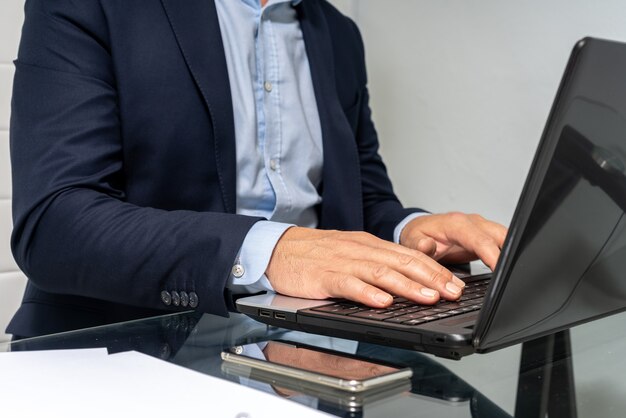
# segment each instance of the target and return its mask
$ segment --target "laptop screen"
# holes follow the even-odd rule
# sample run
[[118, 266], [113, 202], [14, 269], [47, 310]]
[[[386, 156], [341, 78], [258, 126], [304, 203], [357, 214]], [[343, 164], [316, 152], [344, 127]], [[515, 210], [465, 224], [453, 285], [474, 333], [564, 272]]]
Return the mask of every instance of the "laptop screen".
[[479, 352], [549, 333], [621, 310], [626, 308], [626, 168], [626, 44], [605, 41], [588, 38], [578, 44], [572, 55], [511, 225], [511, 230], [495, 275], [490, 306], [485, 306], [480, 326], [476, 333]]

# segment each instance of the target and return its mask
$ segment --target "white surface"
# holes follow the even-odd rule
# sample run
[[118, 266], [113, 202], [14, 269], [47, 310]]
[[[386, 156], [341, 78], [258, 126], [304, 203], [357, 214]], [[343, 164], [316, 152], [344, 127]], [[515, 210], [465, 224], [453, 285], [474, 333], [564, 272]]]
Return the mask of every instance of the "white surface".
[[21, 300], [27, 280], [23, 273], [19, 271], [12, 271], [14, 272], [0, 273], [0, 343], [10, 340], [10, 336], [4, 333], [5, 329], [13, 315], [16, 311], [20, 304]]
[[0, 199], [0, 273], [18, 270], [10, 250], [10, 236], [12, 228], [11, 217], [11, 201], [8, 199]]
[[0, 402], [3, 411], [12, 417], [81, 417], [148, 416], [152, 418], [178, 416], [184, 414], [227, 418], [322, 417], [327, 415], [293, 402], [230, 382], [196, 372], [135, 352], [128, 352], [107, 356], [91, 350], [75, 350], [71, 353], [57, 352], [0, 353]]
[[9, 145], [9, 136], [7, 131], [0, 131], [0, 199], [6, 199], [10, 198], [11, 194], [11, 172], [10, 168]]
[[[54, 362], [67, 362], [68, 365], [76, 362], [94, 359], [102, 359], [108, 356], [107, 348], [103, 347], [101, 348], [75, 349], [40, 351], [25, 351], [9, 352], [0, 355], [0, 370], [4, 373], [18, 374], [27, 368], [47, 367], [55, 367]], [[10, 384], [6, 382], [0, 382], [0, 384]]]
[[0, 63], [0, 130], [5, 131], [9, 129], [10, 109], [10, 103], [14, 68], [12, 64]]
[[0, 3], [0, 35], [0, 62], [5, 63], [10, 63], [16, 57], [23, 18], [23, 10], [24, 0], [2, 0]]
[[351, 5], [365, 40], [373, 114], [380, 136], [382, 153], [401, 201], [409, 206], [421, 206], [433, 211], [461, 210], [480, 213], [505, 223], [510, 220], [570, 51], [576, 40], [587, 35], [626, 40], [626, 3], [622, 0], [607, 0], [591, 3], [584, 0], [523, 1], [503, 0], [484, 0], [477, 2], [462, 0], [396, 0], [389, 2], [374, 0], [354, 0]]

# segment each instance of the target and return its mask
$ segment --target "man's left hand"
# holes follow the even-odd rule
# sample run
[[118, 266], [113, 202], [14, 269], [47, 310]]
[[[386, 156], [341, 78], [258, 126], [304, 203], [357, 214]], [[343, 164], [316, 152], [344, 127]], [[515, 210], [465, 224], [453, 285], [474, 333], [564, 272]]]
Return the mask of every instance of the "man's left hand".
[[454, 212], [454, 213], [426, 215], [418, 217], [407, 224], [401, 233], [400, 244], [427, 254], [439, 262], [449, 264], [458, 264], [480, 259], [493, 270], [498, 260], [508, 229], [502, 225], [488, 220], [479, 215]]

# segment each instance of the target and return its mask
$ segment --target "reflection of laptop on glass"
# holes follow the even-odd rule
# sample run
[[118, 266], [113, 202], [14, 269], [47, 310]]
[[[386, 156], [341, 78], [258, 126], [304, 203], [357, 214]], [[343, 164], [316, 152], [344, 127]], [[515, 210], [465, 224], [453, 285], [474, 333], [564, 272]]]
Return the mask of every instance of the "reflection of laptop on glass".
[[409, 348], [455, 359], [473, 352], [483, 352], [555, 332], [574, 325], [626, 309], [626, 169], [626, 44], [587, 38], [574, 47], [519, 201], [495, 273], [464, 278], [467, 284], [463, 297], [458, 302], [442, 302], [433, 306], [418, 305], [398, 298], [389, 309], [372, 309], [351, 302], [332, 300], [306, 300], [271, 294], [240, 298], [236, 304], [240, 311], [265, 323], [322, 334]]

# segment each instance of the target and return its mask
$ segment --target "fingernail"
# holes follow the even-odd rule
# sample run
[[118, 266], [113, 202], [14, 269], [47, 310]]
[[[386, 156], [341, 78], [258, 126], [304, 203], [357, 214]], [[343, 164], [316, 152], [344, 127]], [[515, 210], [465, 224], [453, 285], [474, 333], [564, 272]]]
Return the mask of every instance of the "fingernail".
[[462, 289], [458, 286], [452, 282], [447, 282], [445, 288], [452, 293], [456, 293], [454, 294], [461, 293]]
[[435, 297], [437, 295], [437, 291], [434, 290], [429, 288], [421, 288], [420, 291], [421, 294], [426, 297], [431, 298]]
[[452, 280], [455, 284], [461, 288], [464, 288], [466, 283], [457, 277], [453, 275]]
[[377, 293], [375, 296], [375, 300], [379, 303], [384, 304], [388, 304], [390, 301], [391, 300], [391, 296], [387, 294], [383, 293]]

